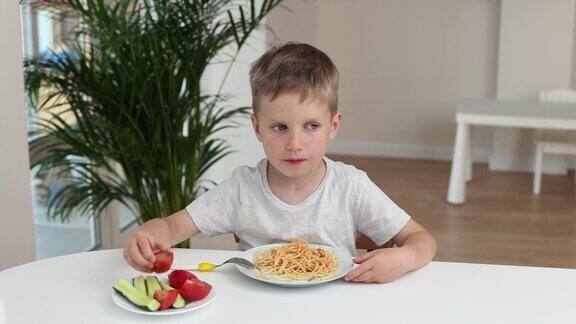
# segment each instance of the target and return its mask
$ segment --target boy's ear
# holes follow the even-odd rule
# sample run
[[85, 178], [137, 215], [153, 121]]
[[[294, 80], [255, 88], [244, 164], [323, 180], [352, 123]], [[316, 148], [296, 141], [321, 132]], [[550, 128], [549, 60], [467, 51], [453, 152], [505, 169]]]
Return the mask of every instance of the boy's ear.
[[255, 114], [251, 114], [250, 117], [255, 134], [257, 138], [260, 142], [262, 142], [260, 130], [258, 120]]
[[341, 117], [342, 117], [341, 113], [337, 113], [332, 119], [331, 124], [329, 138], [331, 140], [335, 139], [339, 130], [341, 122]]

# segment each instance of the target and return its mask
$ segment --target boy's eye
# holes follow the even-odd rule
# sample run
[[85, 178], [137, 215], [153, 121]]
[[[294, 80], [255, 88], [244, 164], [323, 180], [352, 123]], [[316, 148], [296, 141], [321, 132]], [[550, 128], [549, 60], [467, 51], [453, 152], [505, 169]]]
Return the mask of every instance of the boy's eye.
[[316, 123], [309, 123], [305, 125], [306, 127], [306, 129], [311, 130], [315, 130], [319, 128], [320, 126], [320, 124]]
[[273, 126], [272, 125], [272, 129], [278, 132], [279, 132], [283, 131], [287, 129], [287, 126], [283, 124], [277, 124]]

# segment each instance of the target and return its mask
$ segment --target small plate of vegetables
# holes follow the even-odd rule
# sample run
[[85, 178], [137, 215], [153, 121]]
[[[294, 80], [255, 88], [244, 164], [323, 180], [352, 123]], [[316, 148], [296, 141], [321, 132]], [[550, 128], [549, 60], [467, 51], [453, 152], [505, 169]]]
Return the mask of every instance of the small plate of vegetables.
[[[196, 275], [186, 270], [173, 270], [166, 276], [165, 274], [153, 275], [142, 275], [129, 279], [121, 279], [117, 281], [113, 287], [114, 292], [112, 296], [113, 301], [120, 307], [131, 312], [149, 315], [170, 315], [183, 313], [198, 309], [205, 306], [214, 300], [218, 294], [217, 290], [208, 283], [198, 279]], [[167, 267], [155, 268], [154, 272], [165, 272], [169, 269], [172, 262], [168, 262]]]

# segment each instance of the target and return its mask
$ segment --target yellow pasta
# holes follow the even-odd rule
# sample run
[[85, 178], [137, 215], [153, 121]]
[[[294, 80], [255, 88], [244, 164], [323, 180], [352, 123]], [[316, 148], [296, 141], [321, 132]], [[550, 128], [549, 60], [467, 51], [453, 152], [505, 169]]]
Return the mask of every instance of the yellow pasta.
[[313, 248], [304, 240], [297, 240], [293, 242], [279, 247], [269, 249], [254, 255], [254, 263], [263, 277], [276, 276], [284, 279], [297, 280], [312, 280], [328, 278], [334, 274], [336, 269], [336, 261], [332, 253], [320, 248]]

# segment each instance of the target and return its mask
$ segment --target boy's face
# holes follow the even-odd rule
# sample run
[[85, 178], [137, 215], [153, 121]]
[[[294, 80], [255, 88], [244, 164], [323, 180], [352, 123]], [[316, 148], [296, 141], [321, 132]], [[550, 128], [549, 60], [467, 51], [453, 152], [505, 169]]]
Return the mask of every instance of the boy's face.
[[300, 102], [301, 96], [297, 93], [286, 93], [278, 96], [275, 100], [271, 101], [269, 96], [262, 98], [259, 104], [260, 109], [257, 116], [252, 115], [251, 118], [256, 136], [263, 145], [268, 160], [279, 172], [288, 177], [297, 178], [311, 176], [318, 171], [322, 164], [328, 142], [336, 137], [342, 116], [338, 113], [332, 117], [327, 105], [318, 100], [307, 100]]

